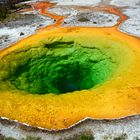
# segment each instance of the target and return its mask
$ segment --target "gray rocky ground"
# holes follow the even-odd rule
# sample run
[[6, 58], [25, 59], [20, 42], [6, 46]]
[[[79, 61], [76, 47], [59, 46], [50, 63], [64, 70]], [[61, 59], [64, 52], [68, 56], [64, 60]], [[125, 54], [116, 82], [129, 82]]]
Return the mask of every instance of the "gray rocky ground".
[[27, 12], [20, 14], [20, 16], [21, 17], [16, 20], [12, 20], [8, 22], [4, 23], [0, 23], [0, 49], [7, 47], [12, 44], [30, 35], [31, 35], [36, 32], [36, 30], [47, 25], [51, 25], [54, 21], [54, 20], [48, 17], [45, 17], [40, 15], [39, 16], [37, 12]]

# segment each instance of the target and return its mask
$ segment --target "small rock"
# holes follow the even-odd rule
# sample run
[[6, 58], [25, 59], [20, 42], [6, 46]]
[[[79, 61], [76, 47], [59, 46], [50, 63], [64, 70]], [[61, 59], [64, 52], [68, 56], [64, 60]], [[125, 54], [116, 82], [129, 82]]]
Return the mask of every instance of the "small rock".
[[95, 21], [93, 21], [93, 24], [97, 24], [97, 22]]
[[21, 31], [20, 36], [24, 35], [23, 31], [22, 33]]

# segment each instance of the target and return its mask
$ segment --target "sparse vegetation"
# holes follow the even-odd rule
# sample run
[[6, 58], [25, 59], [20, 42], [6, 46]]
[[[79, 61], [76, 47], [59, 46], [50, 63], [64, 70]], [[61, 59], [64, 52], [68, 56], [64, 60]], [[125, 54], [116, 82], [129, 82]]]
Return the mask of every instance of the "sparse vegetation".
[[11, 137], [6, 137], [1, 134], [0, 135], [0, 140], [17, 140]]
[[8, 13], [8, 9], [4, 6], [1, 6], [0, 4], [0, 20], [4, 19], [4, 17], [5, 19]]
[[[35, 137], [27, 136], [26, 138], [22, 138], [22, 140], [42, 140], [42, 139], [38, 137], [39, 138]], [[6, 137], [1, 134], [0, 135], [0, 140], [18, 140], [16, 139], [15, 139], [11, 137]]]
[[80, 135], [75, 135], [74, 137], [66, 139], [67, 140], [94, 140], [94, 136], [89, 132], [85, 132], [87, 133], [78, 134]]
[[5, 0], [0, 0], [0, 20], [2, 20], [6, 18], [8, 14], [9, 12], [10, 14], [9, 10], [10, 12], [10, 9], [14, 8], [14, 5], [13, 0], [7, 0], [3, 1]]
[[28, 136], [24, 139], [24, 138], [21, 140], [42, 140], [42, 139], [38, 137], [34, 137]]
[[15, 18], [16, 20], [17, 15], [17, 11], [21, 9], [31, 7], [25, 4], [23, 4], [17, 5], [18, 2], [27, 1], [25, 0], [4, 0], [6, 1], [2, 0], [3, 1], [0, 0], [0, 21], [2, 21], [6, 19], [7, 17], [10, 21], [10, 19], [14, 19]]
[[127, 140], [128, 136], [127, 138], [127, 134], [123, 134], [119, 136], [114, 138], [114, 140]]
[[11, 137], [7, 137], [9, 138], [4, 138], [4, 140], [17, 140]]
[[[92, 134], [90, 133], [86, 133], [79, 135], [75, 135], [74, 137], [65, 139], [66, 140], [94, 140], [94, 138]], [[39, 137], [37, 137], [27, 136], [26, 138], [22, 138], [22, 140], [43, 140]], [[17, 140], [11, 137], [6, 137], [0, 134], [0, 140]]]
[[105, 135], [103, 138], [103, 140], [112, 140], [113, 139], [111, 135], [109, 134], [110, 135]]

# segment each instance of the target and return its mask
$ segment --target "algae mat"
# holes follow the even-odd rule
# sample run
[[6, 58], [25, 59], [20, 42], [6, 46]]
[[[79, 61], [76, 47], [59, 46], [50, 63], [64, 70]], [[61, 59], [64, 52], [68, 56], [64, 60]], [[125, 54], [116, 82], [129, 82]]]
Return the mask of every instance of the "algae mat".
[[94, 119], [110, 119], [119, 118], [140, 113], [140, 99], [139, 95], [140, 87], [140, 54], [140, 40], [117, 31], [115, 28], [94, 28], [71, 27], [67, 28], [62, 28], [45, 31], [40, 32], [19, 42], [8, 48], [0, 51], [0, 115], [8, 118], [12, 120], [17, 120], [20, 122], [26, 123], [32, 126], [45, 128], [50, 130], [54, 129], [57, 130], [67, 128], [79, 121], [87, 117], [90, 117]]

